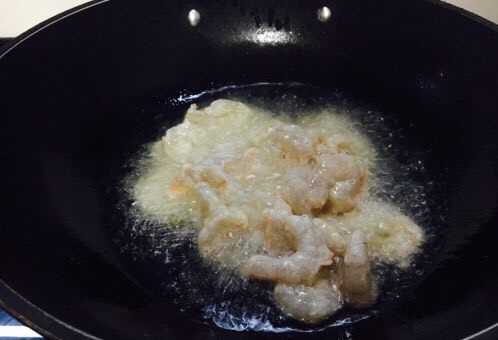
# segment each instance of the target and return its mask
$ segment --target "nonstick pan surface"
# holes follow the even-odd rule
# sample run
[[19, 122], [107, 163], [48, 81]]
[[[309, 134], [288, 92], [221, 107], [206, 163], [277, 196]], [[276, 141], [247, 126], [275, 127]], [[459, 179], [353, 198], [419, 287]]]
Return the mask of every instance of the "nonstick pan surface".
[[[22, 321], [48, 337], [74, 339], [235, 338], [418, 339], [463, 339], [477, 333], [477, 339], [497, 339], [498, 305], [498, 139], [498, 31], [497, 26], [440, 2], [418, 0], [338, 1], [146, 1], [95, 1], [39, 26], [5, 46], [0, 60], [1, 166], [0, 304]], [[425, 161], [429, 174], [441, 185], [434, 197], [438, 215], [430, 217], [438, 231], [423, 273], [410, 290], [389, 306], [375, 308], [364, 320], [314, 333], [272, 333], [228, 331], [194, 320], [169, 301], [148, 290], [150, 276], [131, 270], [133, 261], [116, 250], [115, 230], [120, 228], [115, 183], [127, 173], [122, 164], [140, 150], [140, 146], [157, 138], [165, 126], [178, 122], [189, 103], [179, 100], [206, 90], [256, 83], [278, 83], [295, 88], [314, 89], [358, 103], [397, 122], [401, 130], [429, 153]], [[192, 27], [186, 16], [193, 7], [202, 15], [199, 23]], [[331, 9], [331, 18], [325, 22], [317, 20], [317, 10], [325, 6]]]

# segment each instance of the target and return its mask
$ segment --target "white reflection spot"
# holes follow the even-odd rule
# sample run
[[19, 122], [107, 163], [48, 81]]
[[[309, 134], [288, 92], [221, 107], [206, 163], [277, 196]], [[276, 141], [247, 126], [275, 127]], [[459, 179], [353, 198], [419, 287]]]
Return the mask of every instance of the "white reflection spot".
[[317, 12], [317, 17], [320, 22], [327, 22], [331, 17], [331, 11], [328, 7], [324, 6], [324, 7], [319, 8]]
[[281, 31], [271, 30], [258, 30], [251, 35], [251, 40], [259, 44], [268, 45], [272, 45], [283, 44], [293, 42], [294, 38], [292, 32]]
[[188, 20], [191, 26], [195, 27], [196, 26], [200, 23], [201, 17], [200, 12], [195, 9], [191, 9], [188, 14]]

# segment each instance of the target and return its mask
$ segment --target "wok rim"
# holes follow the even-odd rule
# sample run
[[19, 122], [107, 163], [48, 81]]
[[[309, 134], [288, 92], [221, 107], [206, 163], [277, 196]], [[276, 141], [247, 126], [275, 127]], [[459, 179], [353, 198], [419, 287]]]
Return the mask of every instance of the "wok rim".
[[[0, 307], [6, 311], [20, 322], [24, 324], [46, 338], [55, 339], [64, 339], [68, 338], [73, 339], [98, 340], [101, 339], [72, 326], [56, 317], [46, 312], [23, 297], [2, 280], [0, 280]], [[14, 305], [21, 308], [13, 308]], [[26, 314], [34, 314], [29, 316]]]
[[[72, 16], [73, 15], [85, 10], [108, 2], [112, 2], [114, 0], [91, 0], [91, 1], [67, 10], [56, 15], [38, 24], [16, 37], [10, 38], [6, 38], [7, 43], [0, 47], [0, 60], [19, 45], [28, 39], [59, 21], [63, 20]], [[420, 0], [431, 4], [435, 6], [439, 6], [464, 16], [471, 20], [475, 21], [489, 29], [498, 33], [498, 23], [495, 23], [479, 15], [457, 6], [441, 0]]]

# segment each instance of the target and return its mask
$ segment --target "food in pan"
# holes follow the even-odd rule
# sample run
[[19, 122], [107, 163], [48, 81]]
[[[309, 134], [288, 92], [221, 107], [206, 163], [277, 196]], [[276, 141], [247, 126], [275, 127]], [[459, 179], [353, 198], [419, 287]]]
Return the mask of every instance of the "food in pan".
[[199, 254], [214, 267], [237, 271], [243, 277], [274, 282], [274, 303], [287, 315], [307, 323], [317, 323], [332, 315], [346, 304], [359, 308], [368, 307], [374, 303], [378, 294], [377, 284], [371, 268], [374, 263], [387, 263], [405, 269], [424, 240], [423, 230], [396, 206], [380, 200], [370, 192], [371, 183], [375, 182], [376, 150], [365, 135], [360, 132], [346, 116], [337, 114], [333, 109], [305, 113], [292, 117], [251, 107], [241, 102], [220, 99], [201, 109], [195, 103], [189, 108], [183, 122], [169, 129], [164, 137], [152, 145], [148, 159], [132, 189], [134, 203], [147, 219], [158, 221], [166, 228], [179, 228], [180, 222], [189, 222], [197, 227], [195, 237]]

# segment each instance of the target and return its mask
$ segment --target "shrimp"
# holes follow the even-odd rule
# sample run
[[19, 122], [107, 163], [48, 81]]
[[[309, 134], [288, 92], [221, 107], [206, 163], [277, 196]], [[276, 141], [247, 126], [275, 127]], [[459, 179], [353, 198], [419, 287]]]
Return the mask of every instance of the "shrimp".
[[346, 250], [344, 258], [342, 271], [343, 275], [342, 285], [342, 289], [345, 294], [348, 303], [356, 307], [368, 307], [376, 300], [377, 294], [377, 290], [375, 282], [372, 275], [368, 255], [365, 235], [358, 229], [352, 233], [348, 244]]
[[294, 213], [300, 215], [305, 214], [310, 215], [314, 209], [321, 209], [330, 200], [332, 207], [332, 212], [337, 214], [350, 211], [355, 208], [358, 195], [361, 191], [366, 180], [367, 173], [353, 157], [343, 153], [334, 154], [330, 152], [324, 152], [313, 158], [317, 165], [313, 168], [302, 166], [296, 167], [289, 171], [286, 177], [286, 189], [284, 192], [284, 198], [291, 207]]
[[293, 284], [279, 283], [275, 286], [274, 293], [274, 298], [276, 303], [283, 312], [294, 318], [310, 323], [317, 323], [323, 320], [337, 311], [342, 307], [343, 301], [342, 295], [337, 285], [333, 285], [329, 280], [324, 279], [320, 279], [311, 286], [299, 284]]
[[334, 187], [330, 189], [329, 193], [329, 197], [332, 207], [332, 212], [336, 214], [349, 212], [354, 209], [356, 205], [356, 201], [354, 196], [355, 188], [357, 184], [356, 180], [348, 180], [346, 181], [337, 182]]
[[[371, 214], [370, 218], [370, 226], [366, 223], [364, 225], [369, 242], [370, 251], [374, 257], [382, 260], [386, 262], [395, 263], [402, 268], [406, 268], [410, 264], [412, 256], [423, 241], [424, 235], [422, 229], [411, 219], [393, 206], [384, 203], [370, 203]], [[367, 229], [368, 225], [372, 228]]]
[[309, 194], [310, 172], [307, 167], [296, 167], [289, 171], [285, 178], [286, 185], [283, 194], [284, 199], [292, 209], [293, 213], [298, 215], [305, 214], [310, 214], [311, 210], [309, 199], [308, 200]]
[[347, 304], [357, 307], [366, 307], [373, 303], [378, 294], [370, 260], [406, 267], [423, 241], [423, 230], [397, 208], [386, 203], [372, 201], [367, 190], [368, 171], [375, 165], [376, 153], [369, 140], [360, 133], [348, 116], [331, 110], [285, 118], [230, 100], [218, 100], [203, 108], [191, 104], [182, 123], [168, 130], [165, 136], [152, 147], [142, 175], [132, 191], [137, 207], [142, 209], [146, 218], [152, 217], [170, 226], [181, 220], [197, 226], [196, 240], [198, 253], [211, 264], [234, 271], [243, 276], [275, 282], [274, 301], [285, 314], [310, 323], [320, 322]]
[[330, 172], [333, 167], [333, 155], [328, 153], [321, 153], [315, 158], [317, 165], [314, 171], [309, 187], [309, 191], [308, 196], [309, 204], [312, 209], [318, 209], [324, 206], [327, 201], [329, 193], [330, 188], [335, 182], [334, 174]]
[[368, 242], [368, 253], [369, 257], [375, 260], [387, 263], [391, 263], [403, 268], [408, 267], [411, 261], [412, 256], [420, 246], [424, 239], [424, 233], [420, 226], [415, 223], [412, 219], [405, 215], [396, 207], [390, 204], [376, 201], [363, 201], [358, 205], [358, 209], [352, 212], [342, 215], [331, 215], [322, 217], [328, 224], [335, 225], [341, 230], [352, 232], [357, 229], [361, 229], [364, 233]]
[[294, 235], [285, 231], [285, 216], [290, 215], [291, 213], [291, 209], [283, 200], [277, 200], [274, 205], [274, 209], [267, 209], [263, 211], [261, 224], [265, 245], [264, 249], [269, 255], [276, 256], [288, 256], [295, 251], [296, 239]]
[[199, 199], [201, 208], [201, 216], [205, 219], [201, 229], [199, 232], [197, 241], [200, 253], [206, 257], [215, 259], [219, 262], [230, 262], [230, 254], [232, 254], [234, 248], [240, 247], [244, 239], [243, 235], [248, 231], [248, 218], [241, 210], [233, 207], [227, 207], [219, 200], [214, 191], [207, 183], [199, 183], [194, 187], [194, 191]]
[[201, 254], [209, 258], [213, 258], [220, 261], [221, 255], [224, 259], [226, 250], [231, 252], [226, 254], [228, 256], [233, 253], [232, 249], [239, 247], [244, 238], [242, 234], [247, 233], [248, 224], [247, 217], [241, 210], [234, 208], [225, 208], [227, 209], [222, 209], [216, 214], [205, 221], [204, 226], [199, 232], [198, 237], [198, 248]]
[[353, 157], [343, 153], [339, 153], [334, 156], [330, 163], [331, 165], [330, 172], [334, 177], [336, 181], [334, 186], [330, 189], [328, 197], [332, 206], [332, 212], [336, 214], [348, 212], [354, 209], [357, 204], [357, 199], [363, 188], [367, 178], [368, 174], [360, 165], [358, 161]]
[[322, 266], [331, 264], [333, 255], [326, 246], [320, 234], [314, 229], [312, 218], [305, 216], [281, 216], [275, 215], [276, 220], [275, 223], [282, 223], [286, 231], [293, 235], [297, 241], [296, 250], [292, 255], [278, 258], [265, 255], [252, 255], [242, 269], [242, 273], [248, 276], [266, 280], [283, 282], [288, 283], [306, 283], [310, 284]]
[[346, 247], [346, 241], [337, 228], [332, 224], [326, 222], [319, 218], [314, 218], [313, 221], [315, 226], [321, 233], [327, 247], [336, 255], [344, 255]]
[[186, 178], [186, 183], [192, 184], [202, 182], [207, 183], [214, 188], [223, 189], [227, 187], [228, 183], [228, 179], [226, 175], [220, 166], [214, 165], [198, 165], [194, 167], [190, 165], [186, 165], [184, 168], [184, 178]]
[[298, 159], [307, 159], [311, 158], [314, 151], [314, 147], [310, 138], [304, 129], [296, 125], [284, 125], [273, 130], [273, 132], [270, 137], [270, 141], [275, 143], [278, 147], [282, 154], [282, 157], [286, 157]]

